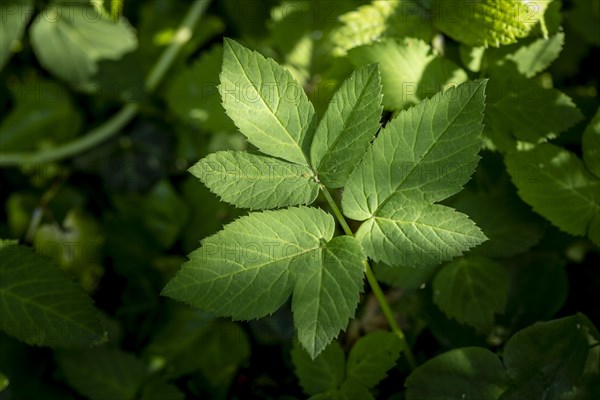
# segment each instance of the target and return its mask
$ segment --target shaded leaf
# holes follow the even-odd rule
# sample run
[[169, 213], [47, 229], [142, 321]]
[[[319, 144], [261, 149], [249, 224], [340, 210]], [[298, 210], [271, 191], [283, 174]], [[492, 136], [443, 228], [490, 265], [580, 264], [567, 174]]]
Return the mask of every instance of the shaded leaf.
[[74, 283], [49, 260], [33, 252], [30, 248], [18, 245], [12, 241], [0, 241], [0, 309], [2, 330], [31, 345], [55, 347], [80, 347], [89, 346], [103, 342], [106, 334], [97, 311], [92, 305], [92, 301], [79, 286]]

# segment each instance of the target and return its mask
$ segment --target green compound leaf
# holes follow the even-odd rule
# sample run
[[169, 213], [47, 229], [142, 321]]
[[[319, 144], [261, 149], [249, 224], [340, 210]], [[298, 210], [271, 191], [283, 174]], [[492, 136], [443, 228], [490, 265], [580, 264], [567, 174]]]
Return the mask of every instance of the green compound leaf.
[[334, 341], [323, 350], [316, 358], [312, 359], [306, 351], [298, 345], [294, 346], [291, 353], [291, 357], [295, 368], [296, 375], [304, 392], [309, 395], [314, 395], [331, 390], [335, 390], [342, 382], [344, 378], [345, 356], [343, 351], [338, 342]]
[[120, 399], [127, 400], [134, 400], [144, 378], [144, 364], [133, 355], [116, 349], [104, 348], [63, 352], [57, 353], [57, 362], [70, 386], [82, 395], [92, 400]]
[[534, 210], [562, 230], [573, 235], [583, 236], [587, 234], [593, 219], [600, 213], [600, 179], [589, 173], [580, 159], [572, 153], [551, 144], [540, 144], [532, 150], [508, 154], [505, 159], [508, 171], [511, 176], [521, 198], [527, 203], [532, 206]]
[[100, 315], [85, 292], [49, 260], [33, 252], [30, 248], [18, 245], [13, 241], [0, 240], [0, 321], [2, 330], [31, 345], [55, 347], [84, 347], [104, 342], [106, 334], [100, 320]]
[[408, 110], [402, 112], [383, 129], [351, 176], [343, 194], [342, 204], [345, 215], [359, 221], [366, 221], [359, 229], [357, 236], [369, 257], [393, 265], [401, 264], [409, 267], [447, 260], [484, 241], [485, 237], [467, 217], [446, 207], [431, 204], [458, 192], [470, 177], [479, 158], [477, 154], [481, 146], [482, 116], [484, 105], [485, 80], [466, 83], [439, 94]]
[[237, 151], [222, 151], [209, 155], [190, 168], [189, 172], [203, 182], [211, 191], [219, 196], [222, 200], [241, 208], [260, 209], [266, 209], [294, 205], [310, 204], [317, 198], [319, 187], [312, 171], [309, 167], [297, 164], [293, 164], [279, 159]]
[[189, 255], [190, 259], [164, 289], [163, 294], [215, 314], [240, 319], [259, 318], [276, 311], [294, 291], [292, 305], [296, 327], [302, 344], [314, 359], [341, 329], [345, 328], [349, 318], [353, 316], [362, 286], [364, 257], [360, 248], [351, 238], [332, 239], [335, 227], [332, 216], [319, 209], [301, 207], [251, 214], [228, 225], [220, 232], [202, 241], [202, 247]]
[[466, 73], [451, 61], [436, 54], [427, 43], [421, 40], [410, 38], [399, 40], [389, 39], [376, 43], [355, 48], [348, 53], [354, 65], [358, 67], [374, 63], [380, 63], [384, 97], [383, 104], [386, 109], [399, 110], [418, 103], [423, 99], [429, 98], [452, 85], [457, 85], [466, 81], [467, 77]]
[[471, 259], [461, 259], [448, 264], [441, 269], [433, 280], [433, 301], [447, 316], [453, 318], [462, 323], [470, 325], [483, 333], [488, 333], [493, 324], [495, 313], [502, 313], [506, 307], [509, 283], [509, 275], [504, 266], [488, 259], [478, 257]]
[[475, 347], [468, 347], [449, 351], [431, 359], [420, 366], [407, 378], [405, 385], [407, 389], [406, 400], [438, 399], [493, 400], [498, 399], [508, 386], [508, 376], [499, 358], [489, 350]]
[[382, 110], [381, 103], [381, 86], [378, 65], [371, 65], [355, 71], [342, 85], [333, 97], [317, 128], [311, 148], [311, 161], [318, 173], [320, 181], [330, 188], [335, 188], [343, 186], [352, 172], [363, 156], [380, 126], [379, 122]]
[[43, 18], [37, 18], [30, 28], [31, 40], [34, 52], [42, 65], [55, 75], [63, 80], [77, 84], [86, 83], [98, 70], [98, 62], [102, 60], [116, 60], [137, 48], [137, 40], [133, 31], [126, 21], [122, 18], [116, 23], [98, 14], [91, 6], [82, 4], [76, 5], [66, 5], [54, 4], [45, 10]]
[[199, 59], [191, 66], [178, 73], [169, 84], [166, 96], [167, 104], [172, 112], [183, 121], [193, 126], [197, 126], [213, 132], [234, 132], [237, 128], [226, 114], [221, 102], [218, 90], [219, 75], [223, 58], [223, 48], [218, 45], [203, 53]]
[[[502, 400], [530, 398], [593, 398], [593, 390], [598, 388], [599, 371], [598, 362], [599, 356], [598, 347], [600, 336], [596, 328], [585, 315], [577, 314], [572, 316], [533, 325], [518, 332], [507, 342], [504, 352], [504, 360], [508, 373], [515, 385], [502, 396]], [[574, 394], [578, 396], [569, 397]]]
[[498, 46], [514, 43], [520, 38], [528, 36], [536, 24], [544, 19], [544, 13], [549, 4], [549, 0], [482, 0], [475, 2], [448, 2], [439, 0], [432, 2], [430, 11], [438, 16], [434, 19], [435, 26], [450, 37], [469, 46]]
[[18, 0], [16, 1], [8, 1], [0, 3], [0, 15], [2, 18], [2, 24], [0, 27], [0, 72], [12, 56], [14, 46], [18, 44], [24, 32], [26, 26], [34, 10], [33, 4], [33, 0]]
[[302, 87], [297, 83], [289, 72], [271, 59], [267, 59], [255, 51], [250, 50], [229, 39], [225, 39], [224, 48], [223, 64], [219, 89], [224, 107], [228, 115], [243, 134], [263, 153], [284, 159], [291, 162], [309, 166], [307, 156], [316, 122], [315, 112]]
[[600, 107], [583, 133], [582, 143], [583, 151], [583, 158], [587, 167], [592, 173], [598, 177], [600, 177]]

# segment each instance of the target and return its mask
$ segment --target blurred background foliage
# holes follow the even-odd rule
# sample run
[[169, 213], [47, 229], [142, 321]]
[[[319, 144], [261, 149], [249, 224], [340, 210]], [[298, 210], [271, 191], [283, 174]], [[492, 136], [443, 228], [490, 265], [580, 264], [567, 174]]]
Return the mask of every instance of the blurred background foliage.
[[[447, 202], [473, 218], [490, 239], [460, 260], [417, 270], [380, 264], [375, 269], [420, 362], [451, 349], [470, 345], [499, 350], [514, 333], [535, 323], [583, 311], [597, 327], [600, 322], [597, 293], [600, 283], [598, 247], [585, 234], [572, 237], [546, 217], [535, 212], [519, 196], [502, 158], [512, 149], [547, 139], [580, 156], [582, 135], [598, 108], [600, 57], [599, 5], [595, 0], [553, 0], [545, 10], [544, 29], [538, 23], [529, 36], [501, 46], [485, 48], [468, 38], [458, 37], [418, 15], [399, 13], [403, 7], [428, 7], [430, 0], [375, 1], [347, 0], [326, 1], [224, 0], [209, 2], [196, 28], [182, 33], [189, 36], [155, 90], [148, 90], [146, 78], [165, 49], [183, 35], [178, 29], [193, 2], [181, 0], [124, 1], [121, 18], [111, 19], [111, 1], [24, 0], [1, 3], [0, 102], [1, 221], [0, 237], [18, 240], [51, 260], [93, 299], [108, 342], [90, 349], [52, 349], [28, 345], [0, 332], [0, 399], [65, 399], [304, 398], [290, 356], [294, 334], [289, 311], [284, 309], [265, 319], [243, 323], [221, 320], [158, 296], [163, 286], [202, 239], [244, 213], [223, 203], [185, 170], [209, 152], [249, 147], [222, 109], [218, 89], [223, 37], [232, 37], [285, 65], [305, 88], [320, 114], [340, 82], [357, 66], [380, 62], [387, 118], [437, 92], [446, 84], [487, 76], [501, 95], [488, 97], [484, 157], [467, 189]], [[45, 162], [7, 161], [7, 154], [43, 154], [78, 139], [102, 125], [127, 105], [136, 105], [135, 115], [108, 139], [68, 157]], [[340, 342], [346, 350], [363, 334], [386, 326], [369, 292]], [[408, 369], [401, 361], [375, 390], [376, 398], [400, 398]], [[475, 281], [481, 286], [448, 288], [450, 274]], [[463, 303], [481, 302], [484, 312], [466, 311]], [[519, 103], [511, 91], [526, 87], [517, 94], [531, 101]], [[412, 82], [417, 86], [408, 88], [401, 83]]]

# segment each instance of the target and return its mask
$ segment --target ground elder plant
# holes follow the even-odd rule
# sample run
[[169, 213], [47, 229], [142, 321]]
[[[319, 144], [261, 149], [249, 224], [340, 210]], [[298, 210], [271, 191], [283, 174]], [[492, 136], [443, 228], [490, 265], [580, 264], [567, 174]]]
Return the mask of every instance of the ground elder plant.
[[[225, 201], [237, 206], [258, 209], [288, 208], [272, 211], [254, 212], [231, 223], [214, 236], [203, 240], [201, 248], [189, 255], [190, 259], [162, 293], [215, 314], [241, 319], [259, 318], [275, 312], [290, 297], [299, 341], [313, 359], [346, 327], [355, 313], [365, 274], [377, 285], [366, 259], [414, 267], [448, 260], [486, 240], [485, 236], [466, 215], [434, 203], [459, 191], [473, 173], [480, 149], [486, 81], [473, 81], [451, 89], [400, 114], [381, 130], [381, 89], [379, 66], [373, 65], [356, 70], [337, 90], [318, 125], [313, 106], [289, 72], [275, 62], [245, 48], [231, 40], [225, 40], [220, 90], [226, 112], [239, 129], [262, 154], [246, 152], [216, 152], [196, 164], [189, 170]], [[326, 198], [332, 213], [308, 205], [315, 201], [320, 190]], [[341, 212], [329, 190], [337, 187], [344, 187]], [[363, 221], [355, 235], [349, 227], [346, 218]], [[343, 228], [344, 235], [335, 236], [335, 217]]]
[[178, 400], [189, 399], [447, 399], [466, 400], [557, 399], [584, 400], [600, 398], [600, 316], [597, 304], [600, 257], [600, 114], [599, 107], [600, 3], [596, 0], [392, 0], [280, 1], [202, 0], [96, 1], [17, 0], [0, 2], [0, 202], [0, 399]]

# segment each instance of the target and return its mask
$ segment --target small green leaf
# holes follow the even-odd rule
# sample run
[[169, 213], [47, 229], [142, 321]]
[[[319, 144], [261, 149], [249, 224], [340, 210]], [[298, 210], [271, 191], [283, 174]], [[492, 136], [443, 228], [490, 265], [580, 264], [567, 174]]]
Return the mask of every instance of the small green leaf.
[[331, 390], [335, 390], [342, 382], [344, 375], [345, 358], [344, 353], [337, 341], [334, 341], [321, 352], [314, 360], [304, 349], [296, 344], [292, 350], [291, 355], [297, 377], [299, 378], [300, 384], [305, 393], [309, 395], [314, 395]]
[[521, 198], [537, 212], [562, 230], [573, 235], [583, 236], [588, 234], [588, 229], [593, 218], [600, 213], [600, 179], [589, 173], [580, 159], [572, 153], [551, 144], [540, 144], [530, 151], [514, 152], [506, 156], [507, 169], [516, 187]]
[[583, 133], [582, 144], [584, 161], [587, 167], [592, 173], [598, 177], [600, 177], [600, 107]]
[[563, 398], [570, 393], [580, 393], [580, 398], [590, 398], [592, 392], [585, 389], [589, 382], [598, 381], [600, 375], [598, 369], [598, 352], [594, 353], [594, 347], [598, 347], [600, 336], [597, 330], [587, 317], [580, 314], [547, 322], [537, 323], [518, 332], [507, 342], [504, 352], [504, 361], [509, 375], [514, 385], [501, 399], [543, 398]]
[[437, 399], [452, 400], [497, 400], [508, 386], [508, 377], [500, 360], [495, 354], [486, 349], [475, 347], [467, 347], [449, 351], [429, 360], [417, 368], [407, 379], [405, 383], [407, 400]]
[[315, 112], [302, 87], [295, 81], [290, 73], [271, 59], [267, 59], [255, 51], [250, 50], [229, 39], [225, 39], [221, 83], [219, 87], [224, 108], [241, 132], [262, 152], [295, 163], [309, 166], [307, 156], [316, 122]]
[[91, 400], [104, 400], [111, 399], [134, 400], [142, 384], [144, 377], [144, 364], [134, 356], [116, 349], [104, 348], [95, 348], [97, 349], [63, 352], [58, 353], [56, 357], [58, 364], [70, 386], [82, 395]]
[[310, 204], [316, 199], [319, 192], [319, 187], [312, 171], [309, 167], [290, 163], [279, 159], [243, 152], [224, 151], [210, 154], [190, 168], [189, 172], [198, 178], [214, 193], [220, 196], [222, 200], [239, 207], [254, 209], [265, 209], [296, 205]]
[[371, 65], [360, 69], [354, 72], [350, 76], [335, 93], [317, 128], [311, 148], [311, 161], [318, 173], [320, 181], [329, 187], [334, 188], [343, 186], [351, 173], [364, 155], [371, 141], [377, 132], [380, 126], [379, 122], [382, 110], [381, 103], [381, 86], [378, 65]]
[[1, 328], [7, 333], [31, 345], [55, 347], [80, 347], [89, 346], [103, 342], [106, 334], [102, 325], [98, 311], [93, 306], [91, 300], [80, 287], [73, 282], [49, 260], [35, 253], [30, 248], [18, 245], [12, 241], [0, 240], [0, 302]]
[[326, 345], [348, 324], [349, 319], [354, 316], [359, 300], [359, 293], [363, 290], [364, 263], [366, 259], [360, 246], [353, 237], [341, 236], [329, 241], [323, 248], [320, 263], [316, 262], [295, 270], [296, 280], [293, 297], [292, 308], [294, 315], [294, 323], [298, 330], [298, 340], [309, 353], [313, 357], [321, 352]]
[[529, 35], [536, 23], [544, 19], [544, 13], [550, 1], [544, 0], [481, 0], [476, 2], [465, 4], [459, 8], [456, 4], [439, 1], [433, 3], [431, 12], [437, 12], [438, 17], [434, 21], [436, 27], [452, 38], [470, 46], [498, 46], [514, 43], [519, 39]]
[[62, 4], [54, 4], [45, 10], [43, 18], [37, 18], [30, 28], [31, 40], [34, 52], [41, 64], [56, 76], [68, 82], [79, 84], [87, 82], [98, 70], [98, 61], [103, 60], [117, 60], [127, 53], [137, 49], [137, 40], [133, 30], [122, 17], [117, 24], [99, 14], [90, 6], [86, 4]]
[[504, 266], [491, 260], [477, 257], [473, 259], [469, 258], [464, 258], [445, 265], [438, 273], [433, 281], [433, 301], [447, 316], [455, 319], [460, 322], [475, 327], [479, 332], [488, 333], [493, 324], [495, 314], [503, 312], [506, 306], [509, 282], [509, 276]]
[[348, 357], [347, 364], [346, 381], [359, 384], [368, 389], [375, 387], [378, 383], [386, 377], [386, 373], [394, 366], [402, 350], [402, 344], [397, 335], [390, 332], [379, 331], [371, 333], [359, 339], [353, 347]]
[[14, 1], [0, 2], [0, 15], [2, 19], [2, 24], [0, 28], [0, 71], [2, 70], [10, 58], [14, 50], [15, 45], [19, 44], [25, 30], [25, 28], [34, 10], [33, 4], [33, 0], [18, 0]]
[[457, 85], [466, 81], [467, 77], [466, 73], [451, 61], [436, 54], [424, 41], [412, 38], [405, 38], [401, 40], [389, 39], [376, 43], [355, 48], [348, 53], [354, 65], [358, 67], [375, 63], [380, 63], [384, 97], [383, 104], [386, 109], [399, 110], [418, 103], [423, 99], [430, 98], [439, 92], [453, 85]]

